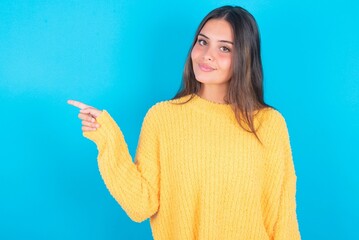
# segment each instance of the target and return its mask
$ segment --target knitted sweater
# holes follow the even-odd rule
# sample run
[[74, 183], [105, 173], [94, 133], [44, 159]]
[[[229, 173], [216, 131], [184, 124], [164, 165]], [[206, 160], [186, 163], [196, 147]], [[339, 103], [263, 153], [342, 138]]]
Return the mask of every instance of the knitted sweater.
[[93, 132], [85, 132], [84, 136], [94, 141], [99, 151], [98, 158], [99, 170], [106, 185], [112, 195], [122, 207], [133, 221], [140, 222], [149, 218], [154, 239], [159, 240], [211, 239], [296, 240], [300, 238], [296, 214], [296, 178], [286, 124], [282, 116], [278, 111], [268, 108], [261, 110], [254, 118], [262, 144], [251, 134], [240, 127], [230, 106], [231, 105], [214, 103], [194, 95], [193, 99], [184, 104], [178, 104], [187, 100], [188, 96], [158, 103], [151, 108], [145, 116], [134, 161], [133, 162], [122, 132], [110, 115], [104, 110], [96, 120], [102, 126]]

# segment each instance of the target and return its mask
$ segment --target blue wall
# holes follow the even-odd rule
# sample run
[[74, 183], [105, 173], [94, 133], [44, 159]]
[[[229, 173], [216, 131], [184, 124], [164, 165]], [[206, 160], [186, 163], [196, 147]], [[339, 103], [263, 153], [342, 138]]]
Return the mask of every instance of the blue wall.
[[121, 126], [132, 154], [134, 154], [142, 120], [148, 108], [156, 102], [173, 97], [179, 86], [184, 61], [196, 27], [207, 12], [216, 7], [226, 4], [238, 4], [252, 12], [259, 24], [262, 36], [262, 52], [265, 75], [266, 100], [280, 110], [286, 118], [291, 136], [293, 152], [298, 178], [297, 190], [298, 216], [303, 239], [359, 239], [359, 232], [354, 229], [359, 219], [358, 167], [359, 103], [359, 40], [358, 21], [359, 3], [355, 1], [264, 0], [228, 1], [209, 0], [197, 2], [186, 0], [173, 5], [165, 1], [112, 0], [40, 1], [0, 0], [0, 143], [1, 153], [0, 188], [0, 239], [152, 239], [148, 220], [141, 224], [133, 223], [106, 190], [98, 172], [96, 160], [97, 152], [95, 145], [82, 137], [76, 109], [66, 104], [66, 99], [76, 99], [109, 111]]

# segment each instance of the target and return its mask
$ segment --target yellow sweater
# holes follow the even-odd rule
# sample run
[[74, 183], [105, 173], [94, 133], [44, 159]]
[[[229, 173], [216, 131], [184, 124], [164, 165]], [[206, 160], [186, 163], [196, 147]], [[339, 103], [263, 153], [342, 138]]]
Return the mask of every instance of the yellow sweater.
[[300, 238], [296, 214], [296, 178], [285, 120], [278, 111], [267, 108], [255, 116], [256, 123], [259, 127], [258, 134], [263, 144], [262, 146], [254, 135], [240, 128], [229, 105], [210, 102], [195, 95], [192, 100], [184, 104], [174, 104], [185, 101], [189, 97], [157, 103], [149, 110], [144, 120], [134, 163], [133, 162], [123, 135], [116, 123], [104, 109], [97, 120], [101, 127], [93, 132], [85, 132], [84, 136], [94, 141], [99, 151], [98, 160], [100, 172], [108, 189], [132, 220], [139, 222], [149, 218], [154, 239], [159, 240], [226, 239], [255, 240], [295, 240]]

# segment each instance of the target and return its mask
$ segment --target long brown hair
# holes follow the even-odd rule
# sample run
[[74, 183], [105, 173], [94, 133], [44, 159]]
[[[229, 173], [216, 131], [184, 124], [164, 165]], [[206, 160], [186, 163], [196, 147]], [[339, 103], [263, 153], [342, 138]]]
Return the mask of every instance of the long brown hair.
[[202, 20], [196, 32], [192, 45], [188, 54], [184, 68], [182, 85], [180, 89], [173, 99], [176, 99], [191, 94], [197, 94], [202, 84], [197, 81], [194, 74], [191, 56], [191, 52], [197, 40], [197, 37], [205, 24], [211, 19], [222, 19], [228, 22], [232, 28], [234, 36], [234, 43], [232, 64], [233, 68], [233, 73], [229, 82], [229, 86], [225, 101], [231, 105], [235, 114], [237, 121], [242, 128], [254, 134], [259, 139], [256, 133], [256, 128], [254, 124], [254, 118], [255, 112], [266, 107], [271, 107], [264, 102], [263, 83], [263, 74], [260, 51], [260, 38], [257, 24], [253, 16], [246, 10], [237, 6], [223, 6], [212, 11]]

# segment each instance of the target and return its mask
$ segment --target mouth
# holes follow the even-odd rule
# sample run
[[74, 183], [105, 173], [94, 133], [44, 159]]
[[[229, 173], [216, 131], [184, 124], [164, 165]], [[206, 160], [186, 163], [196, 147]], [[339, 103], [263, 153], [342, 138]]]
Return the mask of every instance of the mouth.
[[199, 63], [198, 66], [200, 69], [201, 70], [205, 72], [210, 72], [216, 70], [216, 69], [206, 64]]

